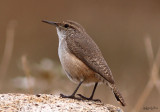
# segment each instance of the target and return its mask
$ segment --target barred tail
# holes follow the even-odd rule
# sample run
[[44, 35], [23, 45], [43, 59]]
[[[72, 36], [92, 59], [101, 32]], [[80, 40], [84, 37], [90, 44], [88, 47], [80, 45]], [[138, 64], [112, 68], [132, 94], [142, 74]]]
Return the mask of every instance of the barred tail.
[[115, 85], [111, 84], [109, 84], [118, 102], [119, 101], [123, 107], [124, 106], [126, 105], [126, 104], [121, 94], [118, 89], [117, 89]]

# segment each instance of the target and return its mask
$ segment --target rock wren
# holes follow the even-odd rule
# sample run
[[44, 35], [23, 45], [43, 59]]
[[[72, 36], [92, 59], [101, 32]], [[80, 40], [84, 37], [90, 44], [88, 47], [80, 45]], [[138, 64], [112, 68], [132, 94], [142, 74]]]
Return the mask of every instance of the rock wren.
[[75, 95], [81, 84], [84, 83], [84, 84], [95, 83], [95, 85], [92, 93], [90, 97], [88, 98], [80, 94], [78, 94], [82, 99], [93, 100], [93, 96], [97, 86], [99, 82], [102, 82], [109, 86], [113, 92], [118, 102], [119, 101], [123, 107], [124, 106], [126, 105], [124, 100], [121, 94], [118, 89], [117, 89], [113, 78], [112, 73], [105, 60], [99, 48], [89, 35], [87, 34], [85, 30], [81, 25], [76, 22], [72, 21], [54, 22], [44, 20], [41, 22], [44, 22], [55, 26], [57, 30], [57, 32], [59, 39], [58, 56], [59, 54], [60, 61], [65, 72], [69, 79], [74, 82], [79, 84], [75, 90], [72, 95], [68, 96], [61, 94], [60, 93], [61, 97], [66, 98], [74, 98], [76, 99]]

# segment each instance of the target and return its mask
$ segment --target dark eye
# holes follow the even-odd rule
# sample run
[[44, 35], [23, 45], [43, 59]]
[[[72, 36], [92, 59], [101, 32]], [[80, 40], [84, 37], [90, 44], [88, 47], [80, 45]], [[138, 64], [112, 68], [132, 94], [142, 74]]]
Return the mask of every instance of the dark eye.
[[67, 24], [65, 24], [64, 27], [67, 28], [70, 26]]

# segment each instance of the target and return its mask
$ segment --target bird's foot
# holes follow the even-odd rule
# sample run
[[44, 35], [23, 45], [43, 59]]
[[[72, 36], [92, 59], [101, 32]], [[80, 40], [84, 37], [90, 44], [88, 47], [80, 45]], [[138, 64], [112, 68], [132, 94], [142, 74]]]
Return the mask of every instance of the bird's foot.
[[98, 99], [93, 99], [92, 97], [88, 98], [80, 94], [76, 94], [83, 99], [91, 101], [100, 102], [102, 101]]
[[80, 100], [82, 99], [76, 97], [73, 95], [69, 95], [69, 96], [61, 94], [60, 93], [60, 97], [64, 98], [68, 98]]

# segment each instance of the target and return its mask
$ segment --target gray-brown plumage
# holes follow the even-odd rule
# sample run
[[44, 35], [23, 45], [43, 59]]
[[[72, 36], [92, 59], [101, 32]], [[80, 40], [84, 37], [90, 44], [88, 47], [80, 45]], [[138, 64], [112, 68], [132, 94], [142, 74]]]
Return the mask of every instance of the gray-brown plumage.
[[95, 83], [95, 85], [94, 89], [90, 98], [87, 98], [79, 94], [78, 95], [83, 98], [85, 99], [92, 100], [93, 98], [94, 93], [97, 86], [98, 82], [102, 82], [110, 86], [116, 98], [122, 105], [122, 106], [126, 106], [123, 98], [118, 89], [116, 88], [112, 73], [103, 57], [101, 52], [97, 45], [96, 44], [92, 39], [85, 31], [83, 27], [79, 24], [75, 22], [71, 21], [66, 21], [59, 23], [60, 22], [56, 22], [42, 21], [44, 22], [55, 25], [56, 26], [59, 39], [59, 45], [58, 52], [61, 63], [63, 68], [67, 75], [71, 80], [75, 82], [79, 82], [79, 84], [77, 88], [71, 96], [66, 96], [62, 94], [60, 95], [63, 97], [75, 98], [75, 94], [82, 83]]

